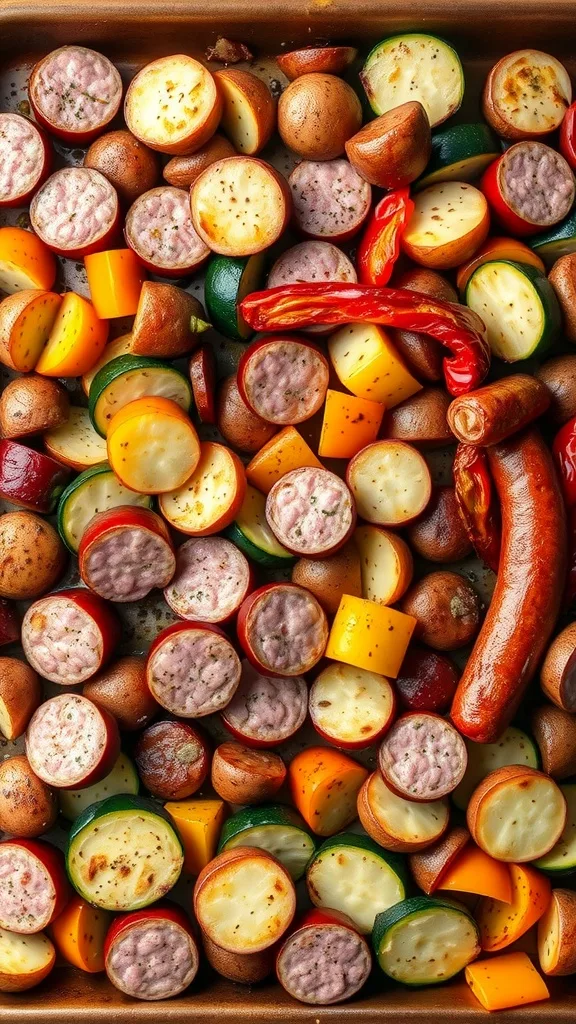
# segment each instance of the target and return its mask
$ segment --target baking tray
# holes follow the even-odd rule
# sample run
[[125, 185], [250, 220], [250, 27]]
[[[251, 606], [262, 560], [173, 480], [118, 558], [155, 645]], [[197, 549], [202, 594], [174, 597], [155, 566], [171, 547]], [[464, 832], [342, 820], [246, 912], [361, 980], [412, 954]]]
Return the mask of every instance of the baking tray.
[[[455, 43], [466, 67], [466, 98], [458, 120], [473, 120], [478, 116], [481, 85], [491, 64], [510, 49], [530, 45], [553, 52], [576, 74], [574, 0], [551, 2], [544, 0], [419, 0], [267, 0], [165, 0], [104, 0], [19, 3], [15, 0], [0, 0], [0, 110], [25, 110], [27, 73], [33, 61], [56, 46], [75, 41], [100, 49], [118, 64], [125, 78], [150, 58], [182, 51], [199, 57], [219, 34], [247, 42], [258, 54], [253, 70], [267, 79], [282, 79], [275, 64], [266, 57], [282, 49], [331, 39], [357, 43], [362, 51], [387, 34], [408, 29], [438, 32]], [[205, 969], [186, 995], [170, 1001], [147, 1003], [131, 1000], [111, 986], [103, 975], [92, 976], [59, 964], [40, 987], [18, 995], [0, 995], [0, 1024], [98, 1024], [137, 1024], [154, 1020], [166, 1024], [183, 1024], [191, 1019], [227, 1024], [280, 1022], [287, 1024], [440, 1024], [441, 1019], [464, 1024], [487, 1017], [462, 980], [418, 991], [394, 986], [378, 971], [356, 999], [342, 1006], [312, 1007], [298, 1004], [271, 980], [250, 988], [227, 982]], [[495, 1024], [513, 1020], [521, 1024], [575, 1024], [576, 1006], [572, 979], [550, 979], [551, 1001], [491, 1015]], [[123, 650], [141, 651], [173, 616], [162, 601], [148, 600], [137, 606], [121, 606], [125, 629]], [[212, 336], [220, 373], [231, 372], [242, 347]], [[471, 560], [458, 566], [487, 598], [493, 579]], [[68, 260], [63, 284], [87, 294], [82, 267]], [[432, 468], [437, 483], [446, 481], [452, 454], [435, 453]], [[264, 153], [285, 173], [289, 168], [285, 152]], [[60, 149], [61, 162], [81, 162], [82, 152]], [[185, 903], [190, 900], [191, 880], [178, 884], [178, 897]], [[17, 751], [11, 744], [0, 746], [0, 760]], [[2, 223], [17, 223], [21, 213], [11, 210]], [[201, 281], [192, 281], [190, 290], [201, 293]], [[62, 843], [66, 834], [60, 830], [52, 838]], [[122, 333], [123, 325], [118, 322], [114, 334]], [[78, 582], [69, 575], [66, 584]], [[373, 751], [364, 758], [370, 764]]]

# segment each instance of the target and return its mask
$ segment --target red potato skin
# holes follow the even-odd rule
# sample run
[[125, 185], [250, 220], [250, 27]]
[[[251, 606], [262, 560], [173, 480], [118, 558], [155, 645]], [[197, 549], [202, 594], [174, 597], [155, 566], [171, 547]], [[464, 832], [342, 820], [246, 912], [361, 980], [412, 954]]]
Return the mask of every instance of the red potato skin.
[[72, 891], [67, 878], [64, 857], [61, 851], [49, 843], [39, 839], [11, 839], [5, 841], [11, 845], [26, 850], [40, 861], [49, 875], [54, 886], [55, 896], [54, 906], [50, 921], [46, 922], [46, 926], [61, 913], [72, 895]]
[[61, 494], [71, 477], [71, 471], [49, 456], [16, 442], [4, 439], [0, 441], [0, 496], [17, 505], [36, 512], [47, 514], [53, 511]]
[[[447, 412], [447, 420], [452, 431], [461, 442], [474, 445], [489, 446], [499, 443], [522, 429], [547, 411], [552, 400], [545, 385], [534, 377], [523, 374], [515, 374], [490, 383], [467, 395], [461, 396], [453, 400]], [[474, 415], [473, 427], [465, 421], [465, 416]]]
[[216, 423], [216, 402], [215, 398], [216, 382], [216, 370], [214, 353], [212, 347], [207, 344], [203, 344], [193, 354], [189, 363], [189, 376], [192, 387], [195, 404], [201, 423], [212, 425]]
[[511, 720], [547, 646], [560, 610], [567, 560], [567, 542], [565, 510], [550, 452], [537, 431], [531, 431], [488, 449], [488, 460], [502, 508], [502, 547], [496, 584], [491, 604], [457, 689], [451, 709], [451, 718], [461, 734], [476, 742], [486, 743], [495, 742]]
[[20, 625], [17, 613], [15, 608], [8, 600], [0, 599], [0, 646], [16, 643], [19, 639], [20, 635]]
[[90, 521], [82, 537], [78, 551], [79, 572], [83, 581], [89, 586], [87, 568], [87, 561], [93, 545], [99, 542], [108, 534], [124, 528], [137, 528], [146, 530], [161, 538], [174, 553], [174, 547], [167, 526], [160, 516], [148, 509], [135, 506], [119, 506], [96, 514]]
[[[313, 350], [321, 359], [329, 372], [329, 365], [326, 357], [319, 347], [301, 336], [286, 334], [266, 335], [251, 344], [244, 352], [238, 365], [237, 376], [237, 386], [241, 397], [247, 406], [261, 419], [260, 413], [251, 405], [245, 385], [245, 374], [251, 358], [263, 348], [270, 344], [288, 341], [296, 341], [300, 344]], [[315, 413], [323, 403], [324, 397], [314, 410]]]
[[261, 596], [279, 586], [288, 587], [301, 592], [304, 588], [288, 583], [279, 584], [272, 582], [260, 587], [247, 597], [239, 609], [236, 624], [238, 640], [250, 664], [260, 672], [270, 677], [284, 678], [284, 674], [272, 671], [269, 667], [260, 662], [254, 652], [251, 645], [248, 628], [248, 621], [251, 609]]
[[43, 149], [42, 158], [42, 170], [32, 188], [13, 199], [0, 201], [0, 208], [15, 208], [28, 205], [32, 197], [50, 175], [52, 169], [53, 159], [53, 152], [51, 144], [46, 134], [38, 124], [34, 126], [41, 140]]

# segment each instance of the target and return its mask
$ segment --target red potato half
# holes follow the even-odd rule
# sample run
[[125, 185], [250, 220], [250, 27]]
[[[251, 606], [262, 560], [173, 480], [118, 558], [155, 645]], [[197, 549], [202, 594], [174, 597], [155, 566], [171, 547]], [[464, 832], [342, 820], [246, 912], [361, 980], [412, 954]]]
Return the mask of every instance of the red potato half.
[[275, 537], [286, 549], [299, 556], [324, 558], [337, 552], [346, 542], [354, 530], [356, 519], [355, 503], [349, 489], [343, 480], [328, 470], [315, 467], [303, 467], [284, 474], [271, 489], [266, 500], [266, 520]]
[[209, 140], [218, 126], [222, 112], [222, 100], [213, 76], [201, 63], [187, 55], [180, 54], [161, 58], [146, 65], [133, 79], [126, 93], [124, 113], [127, 126], [134, 136], [153, 150], [174, 155], [193, 153]]
[[281, 174], [268, 164], [254, 157], [234, 156], [216, 162], [201, 173], [192, 186], [190, 199], [192, 220], [198, 234], [212, 251], [229, 256], [248, 256], [262, 251], [276, 242], [286, 227], [291, 214], [291, 196], [288, 184]]
[[216, 132], [209, 141], [193, 153], [185, 156], [177, 156], [170, 159], [163, 169], [163, 178], [171, 185], [181, 188], [188, 189], [205, 169], [217, 161], [236, 154], [234, 147], [228, 139]]
[[498, 860], [511, 863], [521, 863], [536, 860], [550, 851], [562, 834], [566, 822], [567, 807], [564, 795], [556, 783], [542, 772], [528, 767], [515, 765], [499, 768], [487, 775], [474, 791], [467, 806], [467, 824], [473, 839], [484, 852]]
[[308, 690], [305, 680], [299, 676], [279, 679], [260, 674], [247, 660], [242, 663], [242, 674], [239, 686], [230, 702], [222, 713], [222, 721], [231, 734], [249, 747], [260, 748], [273, 747], [287, 740], [297, 732], [304, 722], [308, 708]]
[[378, 742], [386, 733], [394, 719], [396, 708], [396, 698], [391, 683], [383, 676], [344, 664], [333, 663], [323, 670], [312, 685], [309, 697], [309, 709], [312, 723], [317, 732], [332, 745], [342, 749], [360, 749]]
[[379, 768], [388, 786], [403, 798], [419, 802], [428, 802], [445, 797], [456, 788], [463, 778], [467, 764], [467, 751], [463, 740], [455, 728], [445, 719], [434, 713], [426, 712], [410, 712], [401, 716], [390, 730], [379, 748], [378, 759]]
[[292, 195], [294, 224], [299, 231], [307, 237], [336, 243], [348, 240], [358, 232], [370, 212], [372, 195], [371, 186], [361, 178], [345, 158], [326, 161], [301, 160], [290, 174], [288, 181]]
[[59, 849], [41, 840], [12, 839], [0, 843], [0, 928], [24, 935], [34, 934], [46, 928], [63, 909], [70, 895], [63, 854]]
[[160, 511], [169, 524], [183, 533], [198, 536], [210, 535], [222, 531], [233, 522], [244, 500], [246, 489], [246, 479], [243, 465], [238, 456], [223, 445], [213, 442], [200, 442], [200, 460], [192, 475], [178, 490], [158, 496]]
[[208, 343], [200, 346], [190, 358], [189, 367], [189, 376], [193, 391], [194, 401], [200, 422], [206, 424], [216, 424], [216, 401], [215, 397], [216, 383], [216, 366], [213, 348]]
[[410, 549], [402, 537], [393, 532], [374, 525], [362, 525], [354, 531], [353, 540], [359, 554], [362, 585], [362, 598], [386, 605], [393, 604], [403, 596], [412, 581], [413, 571], [413, 559]]
[[17, 755], [0, 762], [0, 829], [14, 837], [28, 839], [40, 837], [55, 825], [58, 816], [59, 802], [55, 790], [47, 786], [33, 772], [28, 760], [25, 755]]
[[205, 955], [211, 967], [221, 976], [235, 982], [247, 985], [252, 985], [261, 981], [274, 971], [274, 948], [269, 948], [256, 953], [233, 953], [227, 950], [223, 950], [210, 940], [207, 935], [202, 934], [202, 942]]
[[266, 336], [252, 343], [245, 351], [240, 361], [237, 376], [238, 389], [242, 398], [253, 412], [266, 421], [280, 425], [295, 425], [308, 419], [323, 406], [329, 381], [329, 364], [324, 354], [314, 344], [296, 336], [286, 335], [282, 336]]
[[232, 68], [226, 68], [215, 72], [214, 76], [222, 97], [223, 107], [221, 127], [231, 141], [238, 152], [245, 155], [254, 155], [260, 151], [269, 140], [276, 126], [276, 102], [265, 82], [249, 71]]
[[124, 233], [127, 244], [136, 254], [141, 263], [155, 274], [168, 277], [182, 277], [192, 273], [202, 265], [209, 256], [210, 250], [194, 229], [190, 215], [190, 206], [187, 194], [181, 189], [164, 185], [145, 192], [134, 201], [126, 216]]
[[304, 74], [319, 72], [336, 75], [343, 73], [355, 59], [358, 51], [354, 46], [328, 46], [322, 47], [311, 46], [277, 55], [276, 61], [284, 75], [291, 81]]
[[6, 657], [0, 657], [0, 734], [7, 740], [15, 739], [24, 733], [32, 715], [41, 702], [42, 696], [41, 685], [37, 674], [30, 666], [16, 658]]
[[347, 483], [355, 499], [359, 516], [371, 523], [384, 526], [395, 527], [406, 525], [421, 514], [429, 502], [432, 490], [431, 475], [424, 457], [412, 446], [404, 442], [382, 440], [373, 443], [360, 451], [349, 463], [346, 474]]
[[237, 626], [238, 640], [248, 659], [256, 669], [266, 675], [275, 676], [298, 676], [312, 669], [324, 654], [328, 638], [328, 626], [325, 613], [315, 597], [308, 590], [293, 584], [269, 583], [254, 591], [243, 603], [238, 613]]
[[120, 506], [96, 514], [90, 521], [82, 536], [78, 552], [78, 559], [80, 576], [86, 586], [105, 599], [121, 603], [142, 600], [152, 589], [165, 587], [173, 577], [176, 567], [176, 560], [170, 535], [165, 523], [157, 514], [148, 509], [135, 506]]
[[84, 167], [65, 167], [53, 173], [35, 194], [30, 205], [30, 217], [33, 229], [47, 247], [60, 256], [75, 259], [110, 248], [119, 231], [120, 207], [116, 191], [110, 182], [99, 171]]
[[48, 514], [54, 511], [60, 496], [70, 478], [70, 470], [45, 454], [10, 440], [0, 440], [0, 496], [18, 506], [40, 513]]
[[361, 989], [368, 978], [372, 967], [371, 954], [366, 940], [347, 916], [337, 911], [315, 909], [306, 913], [284, 942], [277, 956], [276, 969], [278, 979], [285, 990], [293, 997], [303, 1003], [314, 1005], [331, 1005], [350, 998]]
[[538, 923], [538, 951], [540, 967], [547, 976], [564, 976], [576, 973], [576, 892], [569, 889], [558, 888], [553, 890], [548, 908]]
[[300, 76], [283, 90], [278, 103], [278, 132], [285, 145], [303, 159], [324, 161], [335, 159], [344, 153], [345, 144], [360, 129], [362, 122], [362, 107], [357, 95], [349, 84], [336, 76], [322, 73], [314, 73]]
[[19, 935], [0, 928], [0, 992], [12, 993], [25, 991], [41, 983], [50, 973], [56, 961], [56, 951], [52, 943], [45, 935], [40, 933], [29, 936]]
[[30, 76], [28, 87], [30, 101], [36, 120], [52, 134], [72, 145], [82, 146], [101, 134], [118, 112], [122, 98], [122, 81], [119, 73], [110, 60], [100, 53], [82, 46], [68, 45], [52, 51], [35, 65]]
[[211, 780], [213, 788], [222, 799], [233, 804], [256, 804], [271, 800], [278, 793], [286, 778], [286, 766], [278, 754], [265, 750], [255, 750], [236, 742], [227, 742], [218, 746], [214, 753], [211, 769]]
[[191, 923], [183, 910], [175, 905], [168, 903], [116, 917], [107, 933], [104, 946], [104, 956], [106, 975], [113, 985], [128, 996], [149, 1001], [171, 998], [183, 992], [194, 981], [200, 962], [199, 952]]
[[26, 736], [26, 753], [33, 771], [47, 785], [59, 789], [82, 789], [97, 783], [111, 771], [120, 751], [120, 740], [117, 722], [110, 713], [79, 694], [69, 693], [50, 698], [39, 707], [31, 719]]
[[173, 714], [186, 718], [197, 718], [220, 711], [232, 698], [239, 684], [241, 671], [240, 661], [230, 641], [218, 626], [205, 623], [179, 622], [163, 629], [151, 644], [147, 657], [146, 676], [150, 691], [159, 704]]
[[484, 117], [500, 136], [509, 140], [540, 138], [558, 128], [571, 101], [572, 91], [569, 73], [560, 61], [548, 54], [534, 49], [525, 49], [512, 52], [497, 62], [490, 72], [485, 84], [482, 101]]
[[253, 572], [249, 562], [240, 550], [230, 541], [222, 537], [199, 537], [188, 540], [178, 548], [176, 556], [176, 569], [170, 582], [163, 592], [167, 603], [180, 618], [213, 623], [225, 622], [234, 616], [253, 586]]
[[27, 660], [42, 677], [60, 685], [75, 685], [86, 681], [104, 666], [114, 654], [120, 638], [120, 624], [113, 610], [102, 598], [83, 588], [76, 588], [50, 594], [36, 601], [28, 608], [22, 623], [22, 645]]
[[402, 237], [402, 249], [416, 263], [436, 269], [446, 269], [458, 266], [470, 258], [487, 237], [490, 225], [490, 216], [487, 202], [482, 192], [466, 182], [443, 182], [425, 189], [415, 197], [415, 208]]
[[401, 853], [415, 853], [437, 842], [447, 829], [450, 815], [449, 800], [443, 799], [427, 802], [417, 802], [405, 799], [395, 794], [385, 781], [378, 770], [367, 778], [359, 792], [357, 808], [361, 824], [370, 837], [385, 849]]
[[166, 800], [182, 800], [194, 794], [203, 784], [208, 774], [210, 766], [210, 752], [208, 742], [202, 733], [188, 723], [173, 721], [160, 721], [151, 725], [140, 734], [135, 750], [135, 760], [139, 776], [146, 789], [155, 797]]
[[263, 850], [249, 847], [242, 847], [220, 854], [200, 872], [194, 888], [194, 911], [201, 928], [220, 948], [239, 953], [249, 953], [268, 948], [280, 939], [292, 921], [296, 907], [296, 896], [293, 882], [288, 872], [276, 859]]
[[43, 131], [29, 119], [14, 113], [2, 112], [0, 116], [0, 207], [17, 207], [27, 205], [34, 193], [47, 177], [50, 172], [53, 156], [51, 146]]

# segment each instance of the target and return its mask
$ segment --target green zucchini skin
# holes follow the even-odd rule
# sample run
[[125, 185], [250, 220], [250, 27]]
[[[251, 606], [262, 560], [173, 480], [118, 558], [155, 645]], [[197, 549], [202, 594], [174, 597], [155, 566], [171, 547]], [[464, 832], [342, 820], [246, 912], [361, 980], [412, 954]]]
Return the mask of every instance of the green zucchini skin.
[[[262, 848], [266, 849], [279, 859], [290, 872], [295, 882], [303, 876], [317, 848], [317, 840], [312, 834], [299, 814], [290, 807], [276, 804], [274, 805], [248, 807], [241, 810], [226, 820], [222, 829], [218, 847], [218, 853], [243, 844], [235, 841], [245, 833], [257, 830], [266, 830], [272, 837], [276, 829], [280, 838], [285, 837], [288, 831], [292, 832], [295, 843], [302, 849], [295, 860], [294, 850], [287, 850], [285, 859], [282, 850], [277, 848], [277, 844], [262, 844]], [[248, 837], [247, 845], [261, 845]]]
[[551, 851], [543, 857], [533, 862], [534, 866], [554, 879], [573, 874], [576, 870], [576, 782], [560, 783], [560, 788], [565, 796], [568, 807], [566, 826], [562, 837]]
[[539, 234], [528, 239], [527, 243], [544, 262], [549, 270], [561, 256], [576, 252], [576, 208], [573, 209], [564, 220]]
[[456, 125], [432, 134], [432, 153], [426, 169], [414, 185], [415, 191], [436, 183], [449, 180], [472, 181], [479, 177], [487, 165], [501, 154], [501, 144], [494, 132], [483, 122]]
[[[103, 779], [89, 788], [90, 794], [103, 791], [117, 784], [122, 787], [132, 787], [122, 790], [125, 795], [138, 795], [140, 787], [140, 781], [133, 761], [125, 754], [121, 752], [111, 772]], [[79, 815], [74, 807], [74, 793], [86, 794], [87, 790], [61, 790], [59, 794], [59, 804], [62, 815], [70, 821], [76, 821]]]
[[247, 341], [255, 332], [240, 318], [238, 310], [239, 302], [251, 291], [257, 290], [262, 283], [264, 272], [264, 258], [262, 254], [247, 257], [232, 257], [220, 255], [213, 255], [207, 265], [205, 280], [205, 302], [208, 315], [214, 328], [226, 337], [236, 341]]
[[162, 806], [148, 798], [135, 794], [117, 794], [95, 803], [86, 808], [76, 819], [70, 829], [68, 840], [69, 845], [78, 834], [88, 825], [105, 815], [126, 811], [141, 811], [161, 818], [170, 826], [183, 850], [182, 841], [172, 819]]
[[[465, 85], [463, 68], [458, 54], [448, 41], [439, 36], [423, 32], [405, 32], [386, 37], [374, 46], [368, 55], [359, 76], [365, 91], [367, 99], [374, 114], [380, 115], [409, 99], [420, 100], [430, 116], [430, 112], [425, 101], [426, 97], [418, 82], [413, 80], [410, 89], [411, 95], [393, 96], [394, 102], [382, 102], [383, 89], [374, 83], [374, 69], [379, 61], [385, 60], [386, 50], [399, 44], [404, 44], [403, 58], [412, 43], [419, 40], [421, 44], [435, 51], [434, 56], [443, 55], [451, 70], [450, 75], [455, 71], [459, 78], [457, 97], [452, 104], [447, 104], [436, 119], [428, 116], [433, 127], [441, 123], [457, 111], [462, 103]], [[427, 76], [423, 75], [422, 79], [425, 84]]]
[[[150, 376], [154, 373], [166, 375], [172, 375], [187, 396], [187, 404], [181, 406], [188, 412], [192, 403], [192, 391], [191, 386], [184, 374], [170, 363], [149, 357], [128, 354], [119, 356], [107, 363], [98, 371], [91, 384], [89, 394], [89, 414], [94, 429], [103, 437], [107, 437], [106, 424], [101, 417], [99, 405], [102, 397], [108, 387], [127, 374], [146, 373]], [[149, 393], [154, 395], [154, 390]]]
[[[61, 494], [57, 509], [57, 528], [61, 538], [66, 546], [73, 554], [77, 555], [77, 548], [68, 530], [66, 520], [68, 503], [71, 497], [96, 477], [106, 474], [110, 477], [111, 482], [119, 483], [108, 463], [104, 462], [84, 471], [74, 478]], [[138, 495], [138, 501], [133, 503], [149, 509], [152, 505], [152, 497], [147, 495]], [[94, 508], [88, 519], [97, 511], [103, 511], [103, 508]], [[127, 499], [119, 504], [128, 504]], [[128, 493], [127, 489], [123, 488]]]

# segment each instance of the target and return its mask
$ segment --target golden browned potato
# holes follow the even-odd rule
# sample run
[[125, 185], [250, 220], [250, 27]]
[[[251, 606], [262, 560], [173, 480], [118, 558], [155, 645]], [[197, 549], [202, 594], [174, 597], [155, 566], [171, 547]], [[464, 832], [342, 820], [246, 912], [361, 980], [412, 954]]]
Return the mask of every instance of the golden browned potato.
[[300, 76], [289, 85], [280, 98], [278, 106], [278, 130], [283, 141], [293, 152], [308, 160], [332, 160], [344, 153], [345, 143], [360, 129], [362, 122], [362, 111], [360, 102], [354, 90], [346, 83], [333, 75], [314, 73]]
[[390, 410], [385, 418], [382, 430], [382, 437], [405, 441], [427, 449], [454, 443], [454, 437], [448, 425], [446, 414], [451, 400], [449, 395], [442, 388], [426, 387]]
[[257, 452], [278, 430], [277, 425], [269, 423], [261, 418], [248, 407], [240, 395], [237, 385], [236, 376], [232, 375], [224, 379], [220, 385], [217, 397], [217, 426], [224, 439], [231, 445], [241, 451], [249, 453]]
[[193, 154], [174, 157], [168, 161], [163, 170], [163, 177], [172, 186], [183, 188], [189, 188], [204, 170], [219, 160], [237, 155], [232, 142], [217, 132], [208, 142]]
[[246, 984], [256, 984], [268, 976], [274, 969], [275, 951], [272, 947], [253, 953], [247, 953], [243, 954], [225, 950], [215, 944], [204, 932], [202, 938], [206, 958], [210, 964], [221, 976], [237, 983]]
[[321, 47], [311, 46], [278, 55], [276, 60], [283, 74], [291, 81], [305, 74], [317, 72], [335, 75], [343, 73], [357, 57], [357, 48], [349, 46], [329, 46]]
[[160, 162], [155, 153], [133, 136], [130, 131], [123, 129], [104, 134], [94, 141], [87, 151], [84, 160], [84, 166], [98, 170], [109, 180], [116, 189], [120, 197], [126, 204], [130, 204], [138, 197], [158, 184], [160, 176]]
[[276, 101], [267, 85], [259, 78], [251, 72], [234, 68], [226, 68], [213, 73], [222, 94], [223, 106], [221, 126], [232, 142], [237, 152], [247, 155], [254, 155], [264, 147], [272, 135], [276, 126]]
[[34, 774], [26, 756], [20, 755], [6, 760], [0, 764], [0, 829], [20, 838], [34, 838], [40, 836], [54, 825], [58, 812], [56, 793]]
[[9, 740], [14, 740], [24, 733], [33, 714], [41, 702], [42, 696], [41, 684], [36, 673], [27, 663], [12, 657], [0, 657], [0, 734]]
[[145, 670], [145, 658], [137, 656], [126, 656], [113, 663], [84, 685], [82, 693], [100, 707], [110, 712], [116, 719], [120, 728], [125, 731], [133, 731], [141, 729], [159, 712], [160, 708], [148, 689]]
[[394, 189], [406, 186], [419, 177], [428, 162], [431, 151], [431, 135], [430, 124], [424, 107], [417, 101], [410, 101], [393, 108], [362, 127], [345, 145], [346, 155], [358, 174], [371, 184], [387, 189]]
[[236, 742], [225, 742], [217, 747], [214, 753], [211, 770], [211, 782], [216, 793], [225, 801], [236, 804], [255, 804], [264, 802], [273, 798], [284, 783], [286, 775], [286, 766], [278, 754], [267, 750], [254, 750]]
[[362, 586], [359, 551], [351, 540], [337, 553], [326, 558], [318, 559], [300, 558], [292, 569], [292, 582], [311, 591], [328, 614], [336, 614], [342, 594], [362, 597]]
[[407, 528], [407, 537], [412, 548], [422, 557], [434, 562], [445, 563], [457, 561], [467, 556], [472, 549], [464, 524], [460, 516], [454, 486], [442, 486], [434, 490], [430, 501], [423, 514]]
[[141, 289], [138, 306], [130, 338], [130, 352], [135, 355], [145, 355], [157, 358], [176, 358], [193, 350], [198, 343], [198, 334], [202, 333], [208, 326], [202, 305], [196, 298], [177, 286], [162, 282], [145, 281]]
[[436, 650], [448, 651], [455, 650], [472, 642], [479, 630], [481, 617], [481, 606], [478, 596], [468, 581], [459, 574], [447, 571], [431, 572], [412, 585], [403, 598], [400, 604], [401, 611], [417, 619], [414, 636]]
[[9, 512], [0, 517], [0, 597], [22, 600], [35, 598], [50, 590], [62, 574], [66, 563], [66, 551], [56, 530], [40, 516], [28, 511]]
[[5, 438], [17, 438], [55, 428], [65, 423], [69, 414], [69, 400], [67, 391], [55, 380], [35, 375], [30, 375], [17, 378], [8, 383], [0, 397], [0, 435]]

